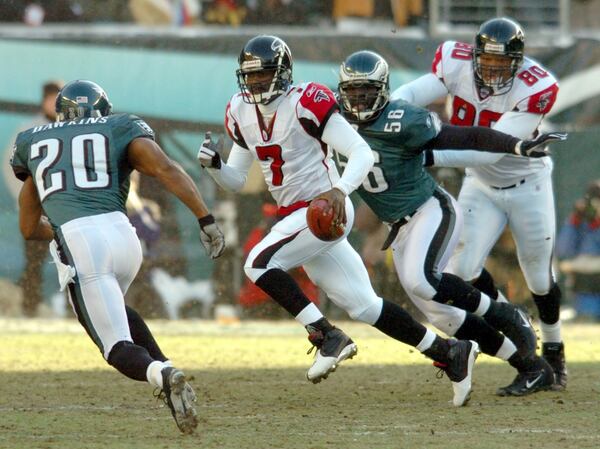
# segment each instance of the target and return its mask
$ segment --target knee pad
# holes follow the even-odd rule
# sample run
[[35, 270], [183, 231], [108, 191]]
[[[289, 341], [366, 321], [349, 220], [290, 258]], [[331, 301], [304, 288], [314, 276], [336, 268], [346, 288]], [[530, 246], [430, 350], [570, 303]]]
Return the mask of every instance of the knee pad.
[[532, 293], [533, 298], [538, 310], [540, 319], [545, 324], [555, 324], [559, 319], [561, 296], [561, 292], [558, 284], [554, 283], [548, 293], [544, 295], [539, 295]]
[[347, 311], [349, 315], [352, 319], [366, 323], [372, 325], [378, 320], [381, 314], [383, 303], [382, 299], [378, 297], [377, 300], [373, 301], [366, 307], [360, 308], [353, 308]]

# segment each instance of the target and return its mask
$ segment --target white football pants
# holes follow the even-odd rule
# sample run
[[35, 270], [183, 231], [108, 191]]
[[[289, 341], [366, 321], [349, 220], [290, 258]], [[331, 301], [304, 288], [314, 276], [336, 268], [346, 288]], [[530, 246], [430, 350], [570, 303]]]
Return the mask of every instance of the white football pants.
[[306, 218], [306, 208], [299, 209], [275, 224], [268, 234], [251, 251], [245, 263], [245, 271], [249, 278], [254, 282], [269, 269], [279, 269], [286, 271], [302, 265], [311, 280], [325, 292], [332, 301], [347, 312], [351, 318], [373, 325], [380, 316], [383, 301], [374, 291], [364, 264], [359, 255], [348, 242], [346, 238], [352, 227], [354, 216], [352, 202], [347, 198], [346, 203], [347, 222], [345, 235], [336, 241], [326, 242], [315, 237], [307, 227]]
[[124, 295], [135, 277], [142, 262], [142, 252], [139, 240], [133, 227], [126, 216], [120, 211], [75, 219], [63, 224], [59, 229], [56, 237], [63, 262], [75, 268], [76, 272], [73, 282], [68, 284], [69, 299], [77, 317], [106, 359], [115, 343], [122, 341], [132, 342], [125, 308]]
[[466, 176], [458, 200], [464, 214], [464, 226], [457, 250], [450, 262], [449, 271], [468, 281], [478, 278], [489, 254], [508, 223], [516, 245], [519, 263], [530, 291], [538, 295], [547, 294], [554, 282], [552, 263], [556, 229], [553, 190], [551, 178], [551, 166], [525, 178], [525, 182], [509, 189], [498, 190], [488, 186], [473, 176]]
[[419, 208], [414, 216], [401, 228], [391, 246], [395, 266], [400, 282], [411, 300], [434, 326], [450, 336], [454, 335], [465, 320], [466, 312], [456, 307], [436, 302], [431, 299], [436, 295], [439, 281], [458, 242], [462, 225], [462, 215], [455, 199], [438, 187], [432, 197]]

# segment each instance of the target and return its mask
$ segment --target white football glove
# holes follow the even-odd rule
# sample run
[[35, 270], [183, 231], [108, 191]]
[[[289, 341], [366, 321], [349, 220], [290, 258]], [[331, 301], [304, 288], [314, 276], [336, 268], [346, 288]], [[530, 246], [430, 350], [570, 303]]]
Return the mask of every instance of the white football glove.
[[541, 134], [531, 140], [523, 140], [518, 142], [515, 147], [515, 154], [532, 158], [538, 158], [546, 156], [550, 154], [547, 144], [553, 141], [566, 141], [568, 134], [564, 133], [548, 133], [546, 134]]
[[223, 234], [216, 223], [214, 217], [210, 214], [198, 219], [200, 227], [200, 240], [208, 255], [213, 259], [218, 258], [223, 252], [225, 247], [225, 243]]
[[221, 159], [220, 155], [217, 150], [217, 145], [212, 141], [211, 136], [211, 131], [205, 133], [205, 138], [200, 147], [198, 151], [197, 157], [201, 165], [206, 168], [210, 168], [221, 169]]

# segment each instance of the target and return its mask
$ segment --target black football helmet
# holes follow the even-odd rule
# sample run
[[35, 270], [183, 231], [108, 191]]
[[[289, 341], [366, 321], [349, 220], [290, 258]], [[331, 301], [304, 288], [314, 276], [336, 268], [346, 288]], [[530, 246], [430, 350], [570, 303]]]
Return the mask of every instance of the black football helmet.
[[[515, 75], [523, 61], [524, 53], [525, 36], [522, 28], [517, 22], [508, 18], [503, 17], [489, 20], [482, 24], [476, 36], [473, 54], [473, 66], [476, 84], [480, 88], [486, 87], [492, 90], [493, 96], [508, 92], [512, 86]], [[495, 55], [505, 58], [506, 62], [502, 64], [497, 63], [492, 64], [482, 61], [482, 55]]]
[[[242, 49], [238, 59], [239, 68], [236, 72], [239, 86], [245, 102], [253, 104], [268, 104], [280, 95], [287, 91], [292, 82], [292, 57], [290, 49], [284, 41], [276, 36], [260, 35], [249, 40]], [[251, 74], [264, 73], [264, 79], [255, 80]]]
[[109, 115], [112, 110], [112, 106], [105, 91], [97, 84], [91, 81], [83, 80], [76, 80], [68, 83], [59, 91], [56, 100], [56, 106], [57, 120], [62, 121], [85, 117], [96, 117]]
[[389, 99], [389, 68], [385, 59], [375, 52], [364, 50], [353, 53], [340, 65], [338, 90], [341, 107], [347, 119], [352, 122], [365, 122], [375, 119], [388, 103]]

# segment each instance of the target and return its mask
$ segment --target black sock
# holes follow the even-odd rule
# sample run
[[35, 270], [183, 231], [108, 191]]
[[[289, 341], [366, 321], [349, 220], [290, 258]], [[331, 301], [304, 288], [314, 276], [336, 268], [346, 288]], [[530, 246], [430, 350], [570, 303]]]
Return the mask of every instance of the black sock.
[[561, 291], [557, 284], [555, 283], [546, 295], [537, 295], [532, 293], [533, 298], [538, 310], [540, 319], [544, 324], [555, 324], [559, 319], [561, 296]]
[[154, 361], [145, 348], [126, 341], [120, 341], [115, 344], [111, 350], [107, 360], [110, 365], [129, 378], [140, 381], [147, 381], [146, 371], [149, 365]]
[[373, 326], [387, 335], [393, 338], [409, 345], [415, 347], [421, 342], [426, 333], [426, 328], [421, 324], [412, 318], [404, 309], [397, 305], [383, 299], [383, 304], [381, 313], [377, 321]]
[[270, 296], [290, 314], [295, 317], [307, 306], [311, 303], [293, 278], [287, 273], [280, 269], [269, 269], [256, 280], [255, 284]]
[[465, 320], [454, 336], [458, 339], [465, 340], [475, 340], [479, 345], [482, 351], [488, 355], [495, 356], [502, 345], [505, 337], [499, 332], [488, 324], [485, 320], [471, 313], [467, 313]]
[[423, 352], [423, 354], [435, 361], [447, 364], [449, 363], [448, 354], [449, 349], [449, 345], [448, 341], [438, 336], [437, 335], [431, 347]]
[[532, 358], [525, 359], [517, 351], [507, 360], [509, 364], [520, 372], [529, 371], [532, 365]]
[[137, 345], [141, 346], [146, 349], [151, 357], [155, 360], [164, 361], [169, 359], [164, 355], [146, 324], [140, 315], [132, 308], [126, 305], [126, 310], [130, 332], [133, 342]]
[[444, 304], [451, 305], [472, 313], [476, 311], [479, 306], [481, 295], [480, 291], [457, 276], [449, 273], [443, 273], [436, 294], [431, 300]]
[[471, 283], [475, 288], [484, 293], [488, 295], [492, 300], [497, 300], [498, 296], [498, 291], [496, 287], [493, 279], [490, 273], [484, 268], [483, 269], [479, 277], [475, 281]]

